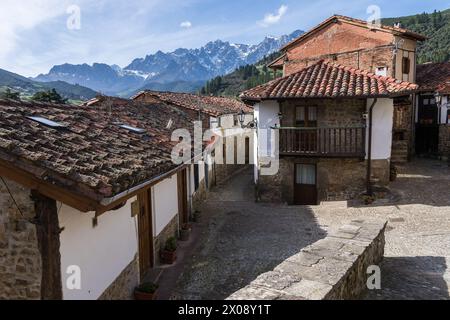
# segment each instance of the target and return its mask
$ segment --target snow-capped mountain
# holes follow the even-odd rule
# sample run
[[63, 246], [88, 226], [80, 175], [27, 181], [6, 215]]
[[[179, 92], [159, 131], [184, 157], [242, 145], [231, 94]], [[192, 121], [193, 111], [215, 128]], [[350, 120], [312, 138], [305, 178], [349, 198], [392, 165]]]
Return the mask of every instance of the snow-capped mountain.
[[266, 56], [278, 50], [285, 44], [301, 35], [302, 31], [297, 30], [291, 34], [278, 37], [267, 37], [260, 43], [255, 45], [235, 44], [219, 40], [208, 43], [199, 49], [178, 49], [172, 52], [166, 53], [159, 51], [144, 58], [135, 59], [123, 69], [118, 66], [95, 63], [91, 66], [86, 64], [78, 65], [65, 64], [53, 67], [48, 74], [38, 76], [34, 79], [43, 82], [60, 80], [89, 87], [107, 94], [116, 95], [128, 95], [143, 87], [148, 88], [154, 87], [159, 89], [174, 90], [174, 86], [189, 90], [192, 85], [192, 90], [196, 89], [200, 83], [220, 75], [228, 74], [243, 65], [256, 63]]

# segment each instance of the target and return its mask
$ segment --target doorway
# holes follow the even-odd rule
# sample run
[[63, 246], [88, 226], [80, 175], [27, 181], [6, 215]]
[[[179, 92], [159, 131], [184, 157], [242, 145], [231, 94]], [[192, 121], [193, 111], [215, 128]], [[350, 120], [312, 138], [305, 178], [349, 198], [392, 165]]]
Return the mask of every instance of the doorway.
[[189, 212], [188, 201], [187, 196], [188, 198], [187, 185], [187, 171], [188, 170], [184, 169], [180, 171], [179, 170], [177, 178], [178, 188], [178, 200], [179, 218], [180, 226], [182, 226], [187, 223], [189, 222]]
[[438, 153], [439, 136], [438, 113], [438, 109], [435, 98], [432, 96], [423, 95], [419, 96], [418, 115], [418, 122], [416, 128], [416, 154], [434, 155]]
[[317, 193], [317, 168], [315, 164], [295, 164], [294, 183], [294, 205], [317, 205]]
[[138, 222], [139, 259], [140, 275], [141, 281], [149, 271], [154, 265], [153, 231], [152, 214], [151, 187], [150, 188], [138, 194], [139, 209]]

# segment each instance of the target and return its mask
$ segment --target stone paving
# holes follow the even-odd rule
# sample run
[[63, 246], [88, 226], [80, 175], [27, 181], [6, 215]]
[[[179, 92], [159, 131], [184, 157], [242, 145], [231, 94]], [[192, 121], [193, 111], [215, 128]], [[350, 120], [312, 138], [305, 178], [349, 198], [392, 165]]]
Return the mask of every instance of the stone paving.
[[382, 290], [368, 292], [364, 299], [450, 299], [450, 170], [444, 162], [420, 159], [399, 168], [399, 178], [390, 185], [391, 192], [387, 198], [368, 206], [344, 202], [328, 202], [318, 206], [289, 206], [255, 203], [251, 170], [237, 175], [226, 185], [215, 189], [209, 196], [202, 209], [203, 219], [208, 221], [202, 237], [200, 248], [187, 265], [172, 296], [173, 299], [224, 299], [241, 288], [247, 285], [263, 273], [269, 271], [307, 246], [326, 236], [328, 232], [354, 219], [363, 218], [385, 219], [389, 221], [386, 234], [385, 258], [381, 265], [382, 275]]

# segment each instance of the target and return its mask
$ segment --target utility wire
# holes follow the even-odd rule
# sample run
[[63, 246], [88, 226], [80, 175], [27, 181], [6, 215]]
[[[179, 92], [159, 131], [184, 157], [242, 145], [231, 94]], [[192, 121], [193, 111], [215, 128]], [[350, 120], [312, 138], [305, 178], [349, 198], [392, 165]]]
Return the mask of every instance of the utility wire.
[[21, 210], [17, 203], [8, 186], [6, 182], [3, 178], [4, 177], [0, 177], [0, 178], [5, 186], [11, 198], [17, 209], [22, 217], [24, 217], [24, 215]]

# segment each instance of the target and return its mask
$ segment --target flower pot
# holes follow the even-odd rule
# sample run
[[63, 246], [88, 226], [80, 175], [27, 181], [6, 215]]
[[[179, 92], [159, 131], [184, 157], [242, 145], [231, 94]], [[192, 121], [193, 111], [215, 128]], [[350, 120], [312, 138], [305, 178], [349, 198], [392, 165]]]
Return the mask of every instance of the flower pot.
[[153, 292], [155, 293], [142, 292], [136, 289], [134, 292], [134, 296], [135, 300], [155, 300], [157, 295], [157, 291]]
[[176, 260], [176, 251], [172, 251], [162, 250], [160, 255], [161, 261], [162, 263], [167, 264], [173, 264]]
[[188, 241], [190, 237], [191, 231], [193, 229], [189, 228], [185, 228], [187, 229], [181, 229], [180, 232], [180, 240], [183, 241]]

